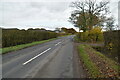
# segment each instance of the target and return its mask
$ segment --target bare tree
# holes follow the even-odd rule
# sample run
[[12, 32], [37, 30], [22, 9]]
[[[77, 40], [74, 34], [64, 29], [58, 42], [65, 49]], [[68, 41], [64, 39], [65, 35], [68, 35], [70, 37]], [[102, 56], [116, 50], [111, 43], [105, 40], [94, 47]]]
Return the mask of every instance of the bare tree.
[[99, 24], [103, 22], [104, 22], [106, 17], [104, 16], [107, 15], [109, 12], [109, 8], [108, 6], [109, 2], [107, 1], [96, 2], [96, 0], [86, 0], [84, 1], [80, 1], [72, 2], [71, 7], [75, 8], [74, 9], [72, 13], [69, 21], [73, 23], [76, 27], [80, 27], [78, 28], [82, 30], [85, 32], [87, 30], [91, 30], [93, 27], [94, 26]]
[[106, 23], [106, 29], [107, 31], [111, 31], [115, 29], [114, 21], [115, 23], [115, 21], [113, 17], [108, 18], [108, 21]]

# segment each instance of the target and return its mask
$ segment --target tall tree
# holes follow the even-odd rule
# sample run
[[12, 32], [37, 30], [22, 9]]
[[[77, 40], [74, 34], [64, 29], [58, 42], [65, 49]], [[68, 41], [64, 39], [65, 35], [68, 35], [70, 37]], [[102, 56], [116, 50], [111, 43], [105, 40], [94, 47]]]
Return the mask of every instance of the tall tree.
[[84, 31], [85, 32], [87, 30], [91, 30], [93, 27], [94, 26], [99, 24], [103, 22], [104, 22], [106, 17], [104, 16], [107, 15], [109, 12], [109, 8], [108, 6], [109, 2], [107, 1], [96, 2], [96, 0], [87, 0], [83, 1], [80, 1], [72, 2], [71, 7], [75, 8], [74, 9], [72, 13], [69, 21], [73, 23], [75, 26], [76, 27], [80, 28], [79, 29]]
[[114, 23], [115, 21], [113, 17], [108, 18], [108, 21], [106, 23], [106, 28], [107, 26], [106, 30], [110, 31], [114, 30], [115, 26], [114, 28]]

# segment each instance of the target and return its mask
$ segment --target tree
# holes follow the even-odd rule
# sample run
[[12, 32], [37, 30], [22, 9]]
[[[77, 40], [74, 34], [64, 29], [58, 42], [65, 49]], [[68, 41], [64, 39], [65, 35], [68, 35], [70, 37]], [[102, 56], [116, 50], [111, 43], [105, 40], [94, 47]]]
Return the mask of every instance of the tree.
[[99, 41], [103, 40], [102, 29], [101, 28], [97, 26], [98, 27], [94, 27], [94, 28], [90, 30], [88, 38], [89, 38], [94, 41], [96, 42]]
[[74, 34], [76, 33], [76, 30], [72, 28], [71, 28], [67, 30], [69, 31], [67, 32]]
[[67, 28], [63, 27], [60, 29], [65, 32], [67, 32]]
[[45, 28], [41, 28], [40, 30], [47, 30]]
[[114, 30], [114, 23], [115, 21], [113, 17], [108, 18], [108, 21], [106, 23], [106, 27], [108, 28], [105, 28], [109, 31]]
[[95, 26], [105, 21], [105, 17], [106, 19], [105, 15], [109, 13], [109, 9], [108, 9], [109, 7], [108, 6], [109, 2], [107, 1], [96, 2], [96, 0], [87, 0], [83, 1], [84, 2], [80, 1], [72, 2], [71, 7], [75, 8], [75, 10], [73, 10], [73, 11], [70, 18], [69, 17], [69, 21], [73, 23], [75, 26], [76, 27], [80, 28], [79, 29], [84, 31], [85, 32], [86, 30], [90, 30], [94, 27], [92, 26]]
[[35, 30], [33, 28], [29, 28], [28, 30]]
[[60, 29], [66, 33], [68, 33], [75, 34], [76, 32], [76, 30], [72, 28], [70, 28], [68, 29], [63, 27]]

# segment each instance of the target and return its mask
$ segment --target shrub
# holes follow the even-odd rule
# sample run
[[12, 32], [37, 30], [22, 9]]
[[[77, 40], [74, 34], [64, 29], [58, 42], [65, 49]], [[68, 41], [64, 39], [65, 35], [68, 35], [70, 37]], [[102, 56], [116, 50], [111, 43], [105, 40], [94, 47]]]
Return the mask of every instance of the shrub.
[[119, 52], [120, 48], [119, 45], [120, 47], [120, 30], [116, 30], [114, 31], [110, 31], [104, 32], [104, 39], [105, 49], [105, 53], [109, 54], [108, 55], [116, 60], [120, 59], [119, 58], [119, 54], [120, 50]]
[[87, 40], [90, 40], [92, 42], [103, 41], [103, 34], [101, 30], [103, 30], [99, 27], [97, 27], [93, 28], [93, 29], [89, 31], [88, 37], [89, 39]]
[[96, 27], [91, 30], [84, 32], [79, 32], [76, 37], [77, 37], [79, 41], [95, 42], [102, 41], [103, 41], [103, 32], [102, 32], [100, 27]]
[[48, 40], [46, 39], [56, 38], [57, 37], [57, 33], [45, 31], [41, 31], [29, 30], [9, 30], [3, 29], [2, 32], [2, 47], [6, 47], [13, 46], [21, 44], [30, 43], [35, 41]]

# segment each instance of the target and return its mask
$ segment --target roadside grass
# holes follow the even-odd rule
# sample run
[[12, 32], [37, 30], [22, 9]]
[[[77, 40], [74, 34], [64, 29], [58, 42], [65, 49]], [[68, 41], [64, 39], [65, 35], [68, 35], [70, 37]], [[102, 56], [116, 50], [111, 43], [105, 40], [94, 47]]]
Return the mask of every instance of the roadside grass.
[[38, 41], [30, 43], [18, 45], [4, 48], [0, 48], [0, 52], [2, 52], [0, 54], [4, 54], [12, 51], [15, 51], [25, 48], [39, 44], [40, 44], [50, 41], [57, 39], [58, 38], [55, 38], [46, 40], [40, 41]]
[[[93, 62], [92, 61], [89, 55], [89, 53], [87, 53], [86, 49], [87, 49], [91, 50], [89, 51], [92, 52], [100, 57], [101, 57], [101, 59], [109, 63], [106, 63], [110, 66], [109, 67], [113, 69], [118, 73], [120, 69], [120, 64], [119, 64], [113, 60], [107, 57], [103, 54], [99, 52], [94, 49], [89, 45], [83, 44], [82, 44], [78, 46], [78, 49], [80, 57], [83, 63], [88, 71], [88, 75], [89, 74], [91, 78], [100, 77], [99, 75], [101, 75], [99, 69], [97, 65]], [[100, 66], [104, 66], [106, 65], [102, 65]]]
[[81, 44], [81, 45], [78, 46], [79, 56], [80, 54], [81, 59], [85, 66], [88, 70], [89, 74], [91, 77], [92, 78], [97, 78], [100, 74], [99, 70], [96, 65], [92, 62], [85, 50], [86, 45]]

